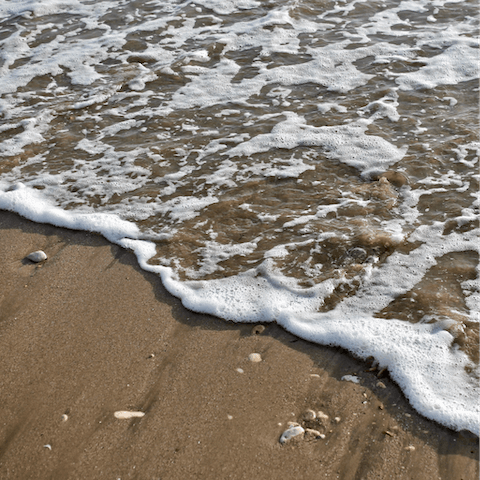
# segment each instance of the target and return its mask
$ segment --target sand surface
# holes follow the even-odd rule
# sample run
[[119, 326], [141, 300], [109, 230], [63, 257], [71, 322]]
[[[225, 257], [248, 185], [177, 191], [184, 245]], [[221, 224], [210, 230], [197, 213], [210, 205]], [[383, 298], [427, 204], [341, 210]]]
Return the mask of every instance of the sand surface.
[[[163, 289], [160, 279], [139, 269], [133, 255], [95, 235], [31, 223], [11, 213], [0, 213], [0, 479], [320, 479], [415, 479], [475, 480], [479, 478], [478, 439], [467, 432], [452, 432], [417, 415], [387, 375], [378, 379], [377, 372], [338, 349], [309, 344], [270, 324], [259, 335], [252, 331], [253, 325], [234, 324], [188, 311]], [[315, 429], [326, 437], [297, 439], [281, 446], [279, 439], [290, 420]], [[329, 419], [302, 423], [302, 414], [309, 409], [325, 412]], [[50, 258], [37, 266], [24, 257], [41, 248]], [[116, 418], [117, 411], [142, 412], [144, 417]], [[361, 383], [342, 381], [344, 374], [357, 376]], [[248, 361], [250, 353], [260, 353], [262, 362]]]

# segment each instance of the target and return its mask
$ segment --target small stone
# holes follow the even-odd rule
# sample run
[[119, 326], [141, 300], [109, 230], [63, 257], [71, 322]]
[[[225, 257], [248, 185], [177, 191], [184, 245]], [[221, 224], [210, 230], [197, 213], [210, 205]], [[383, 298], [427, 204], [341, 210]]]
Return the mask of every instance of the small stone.
[[294, 426], [292, 425], [283, 432], [279, 440], [281, 444], [284, 444], [299, 436], [304, 434], [305, 430], [300, 426]]
[[233, 416], [229, 415], [227, 415], [228, 420], [232, 420], [233, 418]]
[[412, 445], [407, 445], [409, 446], [405, 447], [405, 450], [408, 451], [414, 451], [415, 449], [416, 448]]
[[335, 417], [334, 420], [336, 423], [340, 423], [341, 419], [340, 417]]
[[310, 377], [315, 378], [320, 378], [320, 375], [316, 374], [310, 374]]
[[305, 438], [306, 440], [323, 439], [325, 438], [325, 435], [316, 430], [308, 428], [306, 428], [305, 431]]
[[64, 414], [61, 416], [61, 420], [64, 422], [66, 422], [68, 419], [68, 415]]
[[379, 381], [380, 382], [377, 382], [376, 386], [380, 388], [385, 389], [386, 387], [386, 386], [383, 382]]
[[378, 407], [381, 411], [382, 410], [384, 409], [384, 406], [381, 402]]
[[252, 362], [257, 363], [262, 361], [261, 355], [257, 353], [253, 353], [248, 356], [248, 360]]
[[152, 353], [146, 358], [150, 359], [155, 358], [155, 354]]
[[312, 410], [310, 409], [303, 413], [303, 420], [306, 421], [312, 421], [316, 419], [316, 413]]
[[394, 435], [393, 433], [387, 430], [386, 430], [382, 432], [384, 433], [383, 434], [387, 435], [391, 437], [395, 436]]
[[262, 325], [255, 325], [257, 326], [253, 327], [252, 332], [253, 335], [258, 335], [262, 334], [265, 330], [265, 327]]
[[241, 368], [237, 368], [236, 371], [239, 373], [243, 374], [244, 372], [245, 371]]
[[47, 257], [46, 253], [40, 250], [28, 254], [26, 258], [35, 263], [38, 263], [46, 260], [48, 258]]
[[124, 419], [139, 418], [144, 416], [145, 414], [144, 412], [136, 411], [116, 411], [114, 414], [115, 418], [120, 419]]

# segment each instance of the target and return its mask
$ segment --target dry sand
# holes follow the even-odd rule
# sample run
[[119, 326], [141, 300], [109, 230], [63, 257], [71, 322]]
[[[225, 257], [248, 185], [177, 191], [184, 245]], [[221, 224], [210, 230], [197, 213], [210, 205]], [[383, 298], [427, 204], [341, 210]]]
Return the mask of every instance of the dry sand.
[[[338, 349], [309, 344], [270, 324], [258, 335], [252, 334], [252, 325], [231, 324], [213, 317], [191, 313], [164, 290], [158, 277], [140, 270], [133, 255], [95, 235], [31, 223], [10, 213], [0, 212], [0, 479], [279, 479], [418, 479], [473, 480], [479, 478], [478, 439], [467, 432], [452, 432], [417, 415], [388, 376], [381, 379], [385, 387], [377, 386], [379, 379], [367, 366]], [[325, 439], [299, 440], [281, 446], [278, 439], [289, 421], [299, 421], [306, 409], [321, 410], [330, 417], [325, 424], [309, 424], [325, 434]], [[24, 257], [36, 249], [43, 249], [50, 258], [42, 265], [34, 265]], [[115, 411], [136, 411], [145, 413], [144, 417], [116, 418]], [[359, 376], [360, 384], [340, 380], [347, 374]], [[248, 361], [250, 353], [260, 353], [262, 361], [257, 363]]]

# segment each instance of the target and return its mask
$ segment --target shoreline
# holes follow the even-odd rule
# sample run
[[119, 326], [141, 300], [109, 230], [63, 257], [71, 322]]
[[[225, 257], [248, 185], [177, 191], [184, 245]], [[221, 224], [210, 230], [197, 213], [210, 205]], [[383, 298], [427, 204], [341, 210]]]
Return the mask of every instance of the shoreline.
[[[0, 260], [3, 273], [0, 279], [1, 378], [0, 478], [122, 478], [245, 478], [272, 479], [287, 474], [300, 478], [376, 478], [473, 479], [479, 477], [478, 438], [468, 432], [454, 432], [418, 415], [389, 377], [379, 379], [364, 362], [358, 361], [341, 349], [315, 345], [297, 338], [273, 324], [265, 324], [265, 330], [257, 335], [252, 324], [236, 324], [187, 310], [164, 289], [158, 276], [141, 270], [134, 255], [95, 234], [68, 230], [28, 221], [13, 213], [0, 211]], [[281, 446], [278, 440], [290, 421], [317, 427], [326, 438], [295, 440]], [[302, 415], [309, 409], [329, 415], [323, 424], [302, 422]], [[25, 259], [27, 254], [39, 249], [46, 251], [49, 260], [38, 266]], [[113, 413], [125, 410], [146, 413], [142, 418], [118, 419]], [[251, 353], [260, 353], [262, 361], [255, 364], [247, 359]], [[358, 385], [341, 378], [350, 374], [360, 378]]]

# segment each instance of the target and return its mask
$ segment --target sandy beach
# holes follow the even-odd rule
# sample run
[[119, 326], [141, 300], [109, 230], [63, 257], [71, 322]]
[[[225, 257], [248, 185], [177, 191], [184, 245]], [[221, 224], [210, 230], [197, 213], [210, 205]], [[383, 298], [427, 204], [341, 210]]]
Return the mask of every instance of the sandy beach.
[[[317, 346], [298, 339], [275, 325], [266, 324], [264, 332], [247, 324], [235, 324], [189, 311], [164, 290], [159, 278], [140, 269], [133, 254], [107, 242], [98, 235], [35, 224], [10, 213], [0, 211], [0, 413], [0, 479], [277, 479], [283, 477], [309, 479], [416, 479], [473, 480], [479, 478], [479, 439], [468, 432], [454, 432], [425, 419], [415, 412], [387, 374], [372, 370], [340, 349]], [[319, 432], [299, 436], [283, 445], [278, 441], [290, 421]], [[24, 258], [32, 251], [42, 249], [49, 259], [37, 265]], [[117, 411], [142, 412], [144, 416], [127, 419], [115, 417]], [[253, 353], [261, 354], [261, 362], [251, 362], [248, 357]], [[313, 410], [317, 418], [305, 421], [306, 411]], [[342, 379], [345, 375], [358, 379], [359, 384]]]

